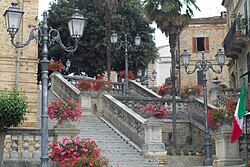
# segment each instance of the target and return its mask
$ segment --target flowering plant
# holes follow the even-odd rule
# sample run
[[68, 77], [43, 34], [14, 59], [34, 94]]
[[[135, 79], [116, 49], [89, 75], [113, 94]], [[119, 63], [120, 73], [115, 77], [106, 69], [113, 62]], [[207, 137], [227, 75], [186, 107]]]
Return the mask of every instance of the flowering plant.
[[[128, 70], [128, 79], [134, 80], [135, 78], [134, 72], [132, 70]], [[125, 70], [122, 71], [119, 71], [118, 74], [119, 78], [123, 78], [124, 80], [125, 76], [125, 73], [126, 75]]]
[[91, 90], [97, 92], [103, 91], [107, 90], [105, 91], [110, 91], [112, 89], [112, 85], [110, 81], [105, 81], [101, 79], [95, 80], [96, 81], [90, 80], [88, 80], [83, 78], [79, 80], [77, 85], [75, 86], [79, 89], [83, 91], [89, 91]]
[[202, 92], [202, 87], [199, 85], [192, 85], [190, 86], [185, 86], [181, 88], [181, 90], [180, 97], [183, 98], [187, 98], [189, 96], [189, 92], [193, 92], [196, 96], [200, 96]]
[[157, 88], [157, 91], [160, 96], [163, 96], [168, 93], [170, 94], [172, 89], [172, 83], [163, 83], [162, 85]]
[[158, 119], [163, 119], [168, 117], [168, 110], [163, 104], [162, 106], [159, 102], [155, 104], [149, 103], [145, 106], [140, 109], [141, 112], [145, 113], [147, 118], [148, 118], [152, 115]]
[[237, 101], [236, 101], [232, 98], [230, 98], [227, 102], [225, 108], [226, 109], [220, 108], [210, 109], [208, 114], [207, 117], [208, 123], [211, 128], [215, 128], [225, 123], [231, 124], [234, 116], [235, 108], [236, 110]]
[[60, 167], [105, 167], [109, 165], [108, 159], [107, 158], [100, 155], [100, 153], [101, 149], [99, 148], [94, 140], [86, 139], [82, 139], [78, 136], [70, 139], [66, 137], [61, 140], [49, 145], [51, 149], [50, 153], [49, 151], [50, 158], [52, 162], [60, 162]]
[[79, 121], [78, 116], [79, 118], [82, 114], [81, 108], [79, 103], [76, 103], [73, 99], [67, 100], [65, 102], [60, 99], [55, 100], [57, 101], [53, 101], [49, 104], [48, 108], [48, 112], [50, 119], [57, 119], [60, 125], [62, 122], [62, 121], [66, 119], [70, 121]]
[[48, 69], [51, 71], [60, 71], [65, 68], [64, 67], [64, 66], [61, 61], [59, 61], [51, 60], [48, 65]]

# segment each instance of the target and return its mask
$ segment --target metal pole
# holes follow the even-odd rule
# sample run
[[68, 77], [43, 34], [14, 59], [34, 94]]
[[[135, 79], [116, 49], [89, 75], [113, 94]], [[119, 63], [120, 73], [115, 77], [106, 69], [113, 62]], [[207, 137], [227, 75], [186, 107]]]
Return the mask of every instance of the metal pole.
[[203, 165], [206, 166], [212, 166], [212, 151], [211, 146], [212, 146], [210, 133], [209, 132], [208, 120], [206, 118], [208, 114], [207, 93], [207, 88], [206, 81], [207, 83], [206, 74], [206, 63], [204, 57], [204, 50], [202, 53], [202, 58], [201, 65], [203, 76], [202, 80], [203, 90], [204, 105], [204, 109], [205, 127], [205, 134], [204, 138], [205, 142], [204, 144], [205, 150], [205, 158], [203, 162]]
[[43, 33], [42, 46], [43, 46], [41, 54], [42, 56], [42, 58], [40, 62], [42, 70], [41, 72], [42, 88], [42, 113], [41, 117], [42, 121], [41, 132], [42, 130], [41, 139], [41, 167], [47, 167], [49, 166], [48, 161], [49, 160], [48, 153], [48, 63], [49, 65], [48, 55], [49, 51], [48, 50], [48, 34], [47, 15], [47, 11], [43, 12], [43, 22], [44, 20], [43, 27]]
[[125, 96], [128, 96], [129, 92], [128, 91], [128, 53], [127, 55], [128, 47], [127, 34], [125, 34], [125, 40], [124, 44], [125, 52]]

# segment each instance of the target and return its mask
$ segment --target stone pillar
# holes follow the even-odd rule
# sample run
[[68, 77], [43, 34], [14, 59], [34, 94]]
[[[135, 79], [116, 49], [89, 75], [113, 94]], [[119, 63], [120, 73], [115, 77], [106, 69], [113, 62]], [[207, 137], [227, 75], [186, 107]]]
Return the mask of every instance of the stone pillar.
[[53, 129], [54, 129], [55, 136], [54, 140], [56, 141], [61, 140], [65, 137], [71, 138], [69, 137], [74, 137], [80, 133], [80, 130], [75, 127], [77, 126], [72, 125], [69, 120], [65, 120], [61, 123], [63, 124], [59, 124], [55, 125]]
[[242, 159], [239, 158], [239, 144], [238, 140], [232, 144], [230, 139], [231, 135], [232, 127], [228, 125], [225, 124], [218, 129], [212, 137], [215, 139], [216, 156], [213, 163], [213, 167], [218, 167], [242, 165], [243, 163]]
[[155, 161], [163, 164], [166, 163], [166, 152], [164, 143], [162, 141], [162, 128], [163, 123], [156, 119], [153, 120], [149, 119], [144, 125], [145, 138], [145, 142], [142, 148], [143, 152], [151, 161]]

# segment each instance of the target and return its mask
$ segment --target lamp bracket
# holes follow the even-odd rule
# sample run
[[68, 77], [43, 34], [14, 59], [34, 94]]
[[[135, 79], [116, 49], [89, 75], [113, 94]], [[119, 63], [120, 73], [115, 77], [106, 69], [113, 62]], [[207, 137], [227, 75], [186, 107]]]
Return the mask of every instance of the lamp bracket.
[[30, 33], [27, 41], [24, 43], [18, 42], [20, 41], [14, 42], [15, 34], [11, 34], [10, 32], [11, 40], [11, 42], [14, 47], [17, 48], [23, 48], [28, 45], [29, 45], [30, 42], [35, 39], [36, 40], [40, 39], [37, 37], [39, 36], [35, 34], [35, 31], [39, 31], [39, 28], [33, 28]]
[[74, 46], [65, 46], [62, 41], [60, 35], [59, 31], [51, 27], [50, 26], [49, 35], [49, 46], [53, 46], [56, 42], [57, 43], [59, 44], [61, 48], [70, 53], [72, 53], [76, 51], [78, 47], [78, 40], [79, 42], [78, 38], [73, 38], [74, 42]]
[[122, 46], [124, 49], [130, 49], [136, 52], [138, 51], [138, 48], [137, 47], [133, 47], [132, 43], [127, 41], [121, 41], [119, 46], [118, 47], [115, 43], [114, 48], [116, 50], [120, 50]]

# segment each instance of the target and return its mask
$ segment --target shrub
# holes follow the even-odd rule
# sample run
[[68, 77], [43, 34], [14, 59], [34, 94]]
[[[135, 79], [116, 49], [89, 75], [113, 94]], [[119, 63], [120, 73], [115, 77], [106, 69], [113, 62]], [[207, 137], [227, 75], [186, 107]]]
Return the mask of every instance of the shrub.
[[[128, 79], [134, 80], [135, 79], [134, 72], [130, 70], [128, 70]], [[123, 78], [124, 80], [125, 76], [125, 70], [121, 71], [119, 71], [118, 74], [119, 78]]]
[[9, 127], [13, 126], [17, 126], [25, 120], [25, 116], [28, 112], [29, 111], [28, 106], [27, 97], [22, 93], [18, 92], [16, 88], [11, 89], [13, 90], [9, 90], [5, 89], [0, 91], [0, 123], [1, 121], [0, 127], [0, 131], [2, 132], [6, 131]]

